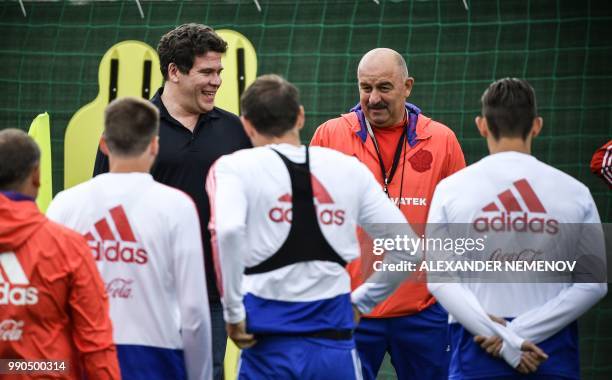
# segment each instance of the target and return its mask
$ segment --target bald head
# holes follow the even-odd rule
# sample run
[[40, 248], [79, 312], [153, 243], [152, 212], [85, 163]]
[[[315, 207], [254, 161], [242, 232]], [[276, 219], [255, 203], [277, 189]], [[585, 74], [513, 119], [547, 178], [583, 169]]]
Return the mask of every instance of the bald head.
[[367, 120], [374, 127], [381, 128], [392, 127], [402, 123], [405, 118], [405, 100], [410, 94], [414, 80], [408, 74], [408, 70], [405, 61], [401, 55], [392, 49], [384, 48], [377, 48], [366, 53], [360, 61], [357, 72], [361, 107]]
[[361, 71], [368, 71], [373, 66], [384, 67], [388, 69], [392, 68], [395, 69], [402, 79], [408, 78], [409, 76], [407, 65], [403, 57], [399, 53], [392, 49], [386, 48], [377, 48], [372, 50], [371, 50], [364, 55], [360, 61], [358, 68], [358, 76]]

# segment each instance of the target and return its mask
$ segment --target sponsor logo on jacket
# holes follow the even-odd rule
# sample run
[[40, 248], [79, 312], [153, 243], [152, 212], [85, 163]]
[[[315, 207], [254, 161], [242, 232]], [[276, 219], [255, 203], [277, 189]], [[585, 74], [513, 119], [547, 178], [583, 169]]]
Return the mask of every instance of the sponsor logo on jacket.
[[19, 321], [11, 319], [7, 319], [0, 322], [0, 341], [17, 341], [21, 339], [23, 332], [24, 321]]
[[0, 253], [0, 305], [15, 305], [19, 306], [26, 305], [35, 305], [38, 301], [38, 289], [31, 286], [27, 277], [15, 253], [13, 252]]
[[397, 206], [427, 206], [427, 198], [409, 197], [390, 197], [390, 198], [394, 203]]

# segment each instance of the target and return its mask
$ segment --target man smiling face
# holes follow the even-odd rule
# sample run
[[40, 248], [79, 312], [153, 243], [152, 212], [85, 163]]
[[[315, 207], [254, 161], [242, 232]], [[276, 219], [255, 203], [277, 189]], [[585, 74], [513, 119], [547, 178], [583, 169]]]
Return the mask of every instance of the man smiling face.
[[223, 69], [221, 61], [222, 53], [210, 51], [205, 54], [196, 56], [194, 60], [192, 68], [185, 74], [177, 70], [178, 81], [177, 82], [179, 91], [182, 95], [180, 98], [186, 102], [182, 106], [187, 110], [194, 114], [199, 114], [208, 112], [213, 109], [215, 97], [222, 81], [220, 76]]

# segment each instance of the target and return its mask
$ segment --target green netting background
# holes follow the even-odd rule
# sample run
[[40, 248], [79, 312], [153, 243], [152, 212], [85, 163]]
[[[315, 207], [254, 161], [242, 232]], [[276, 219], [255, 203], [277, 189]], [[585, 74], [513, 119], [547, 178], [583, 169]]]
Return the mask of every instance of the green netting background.
[[[542, 135], [535, 141], [534, 154], [540, 159], [578, 178], [591, 189], [603, 220], [612, 223], [612, 193], [588, 168], [592, 152], [612, 137], [612, 8], [610, 1], [498, 0], [468, 1], [468, 11], [461, 0], [422, 1], [319, 1], [259, 0], [263, 10], [259, 13], [253, 1], [222, 1], [142, 1], [145, 18], [141, 19], [135, 1], [25, 2], [27, 17], [23, 17], [19, 4], [14, 1], [0, 2], [0, 128], [17, 127], [26, 130], [36, 114], [47, 111], [51, 114], [52, 128], [54, 191], [61, 191], [64, 129], [74, 112], [95, 98], [98, 92], [97, 73], [99, 60], [110, 46], [125, 39], [142, 40], [155, 47], [160, 36], [175, 25], [186, 22], [198, 22], [239, 31], [255, 45], [259, 62], [258, 73], [280, 73], [300, 87], [308, 119], [303, 139], [307, 142], [320, 123], [341, 113], [357, 102], [356, 66], [361, 55], [372, 48], [382, 46], [394, 48], [403, 54], [416, 81], [410, 101], [421, 107], [426, 114], [448, 125], [457, 133], [469, 164], [486, 155], [486, 146], [476, 133], [473, 121], [479, 110], [478, 99], [491, 80], [507, 76], [525, 77], [535, 87], [545, 125]], [[584, 379], [612, 379], [612, 296], [608, 297], [581, 320], [581, 343]], [[380, 378], [394, 378], [387, 362]]]

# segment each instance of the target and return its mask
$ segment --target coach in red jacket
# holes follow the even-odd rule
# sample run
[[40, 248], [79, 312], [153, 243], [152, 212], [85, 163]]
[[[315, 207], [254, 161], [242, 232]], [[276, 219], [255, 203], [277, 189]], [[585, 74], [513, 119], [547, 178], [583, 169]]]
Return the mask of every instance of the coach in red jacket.
[[[425, 116], [417, 106], [405, 102], [411, 92], [414, 80], [409, 75], [405, 60], [400, 54], [390, 49], [378, 48], [366, 53], [358, 65], [359, 104], [348, 113], [324, 123], [315, 132], [311, 144], [331, 148], [355, 157], [366, 165], [375, 176], [388, 196], [402, 212], [415, 231], [420, 234], [426, 221], [430, 203], [437, 182], [466, 166], [461, 148], [453, 131], [444, 125]], [[404, 282], [398, 290], [363, 318], [355, 333], [355, 337], [366, 380], [374, 380], [387, 351], [390, 355], [399, 380], [447, 380], [448, 360], [447, 314], [427, 290], [426, 283], [422, 282]], [[356, 260], [348, 265], [353, 289], [359, 286], [368, 277], [374, 256], [362, 256], [361, 260]]]
[[[25, 133], [16, 129], [0, 130], [0, 358], [12, 360], [2, 362], [0, 374], [3, 379], [80, 379], [84, 373], [89, 380], [121, 379], [112, 333], [108, 302], [104, 287], [87, 244], [80, 235], [48, 220], [38, 209], [34, 201], [40, 185], [39, 164], [40, 152], [35, 142]], [[16, 364], [16, 360], [36, 360], [28, 366]]]

